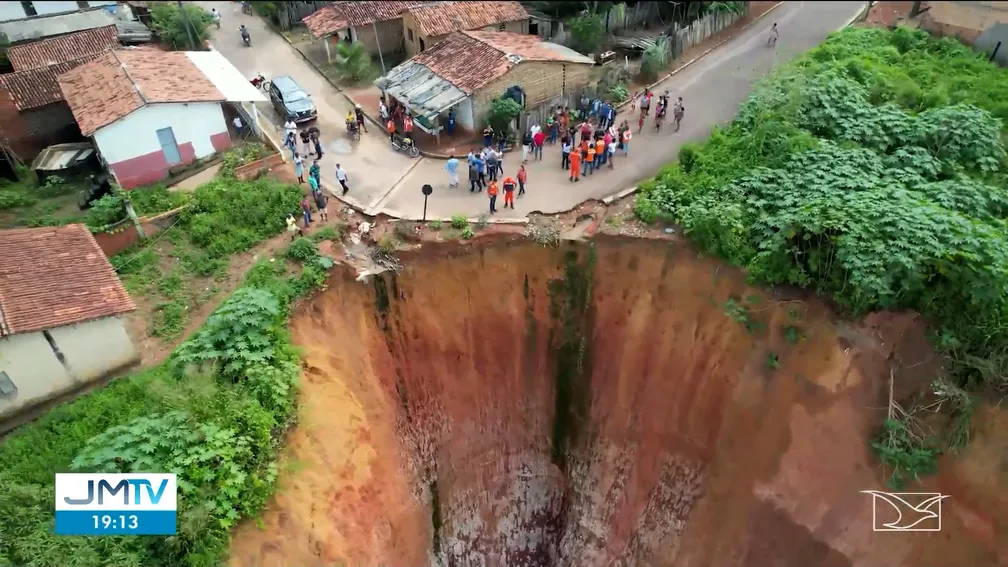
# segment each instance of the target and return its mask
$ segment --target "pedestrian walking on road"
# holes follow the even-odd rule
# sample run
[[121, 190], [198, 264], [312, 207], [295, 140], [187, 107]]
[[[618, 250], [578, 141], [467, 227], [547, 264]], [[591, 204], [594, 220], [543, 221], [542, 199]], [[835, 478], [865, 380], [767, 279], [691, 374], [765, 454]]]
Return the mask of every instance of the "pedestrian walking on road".
[[469, 163], [468, 170], [468, 174], [470, 185], [470, 192], [476, 192], [479, 185], [479, 168], [476, 162], [477, 161], [474, 157]]
[[561, 141], [561, 147], [562, 153], [561, 166], [562, 170], [568, 170], [570, 167], [570, 156], [572, 149], [571, 140], [568, 136], [564, 136]]
[[626, 127], [623, 132], [622, 137], [623, 155], [627, 156], [628, 154], [630, 142], [632, 135], [630, 128]]
[[491, 148], [486, 148], [486, 167], [488, 176], [491, 182], [496, 181], [498, 177], [499, 167], [499, 163], [497, 160], [497, 153]]
[[496, 202], [498, 191], [497, 185], [495, 181], [491, 181], [487, 189], [489, 198], [489, 209], [491, 214], [496, 213]]
[[317, 158], [309, 169], [309, 181], [314, 178], [316, 186], [320, 186], [320, 166], [319, 161]]
[[296, 154], [296, 134], [288, 132], [284, 142], [285, 147], [291, 152], [292, 158], [292, 162]]
[[389, 121], [390, 117], [389, 111], [383, 99], [379, 99], [379, 114], [381, 119], [383, 123]]
[[605, 162], [605, 156], [607, 147], [602, 136], [594, 141], [595, 149], [595, 158], [594, 169], [600, 169]]
[[674, 110], [674, 117], [675, 131], [678, 132], [680, 128], [682, 118], [683, 118], [685, 109], [683, 104], [682, 97], [679, 97]]
[[313, 176], [309, 176], [308, 182], [311, 192], [314, 194], [321, 192], [320, 184], [319, 179]]
[[526, 162], [529, 154], [531, 150], [532, 140], [532, 134], [529, 132], [524, 132], [522, 140], [522, 162]]
[[292, 116], [288, 116], [284, 124], [285, 132], [285, 136], [289, 136], [292, 134], [296, 134], [297, 130], [297, 125]]
[[295, 175], [296, 175], [299, 185], [304, 183], [304, 167], [303, 163], [304, 161], [299, 154], [295, 153], [294, 160]]
[[342, 194], [346, 195], [350, 189], [347, 184], [347, 174], [343, 169], [340, 164], [336, 164], [336, 175], [337, 179], [342, 187]]
[[533, 135], [533, 155], [536, 159], [541, 161], [543, 156], [543, 147], [545, 143], [546, 136], [543, 131], [539, 131]]
[[525, 186], [527, 179], [527, 174], [525, 164], [521, 164], [517, 173], [517, 177], [519, 190], [518, 195], [520, 197], [524, 195], [525, 191]]
[[504, 166], [503, 162], [504, 156], [503, 148], [494, 149], [492, 147], [490, 151], [494, 152], [495, 157], [497, 161], [499, 174], [504, 174]]
[[482, 190], [487, 184], [487, 168], [485, 159], [482, 156], [486, 154], [482, 154], [475, 159], [475, 164], [477, 165], [479, 174], [478, 174], [480, 190]]
[[301, 230], [297, 225], [297, 221], [293, 215], [289, 215], [286, 219], [287, 232], [290, 234], [292, 243], [302, 232]]
[[592, 175], [596, 166], [597, 162], [596, 149], [594, 144], [589, 144], [586, 152], [585, 153], [584, 167], [586, 176]]
[[607, 146], [607, 154], [608, 168], [613, 170], [614, 166], [614, 162], [616, 151], [618, 144], [613, 138]]
[[328, 220], [327, 206], [329, 197], [325, 195], [320, 191], [314, 194], [315, 201], [317, 210], [319, 214], [320, 219], [324, 222]]
[[315, 154], [318, 159], [321, 159], [323, 155], [321, 143], [320, 138], [320, 133], [317, 128], [313, 128], [308, 132], [310, 132], [310, 136], [314, 146]]
[[300, 205], [304, 224], [304, 228], [306, 228], [310, 225], [311, 221], [311, 205], [309, 200], [307, 196], [304, 196], [301, 201]]
[[455, 156], [451, 155], [445, 166], [445, 170], [448, 172], [449, 178], [449, 187], [458, 187], [458, 171], [459, 163]]
[[306, 157], [312, 154], [312, 144], [310, 135], [307, 130], [302, 130], [299, 134], [302, 146], [302, 154]]
[[355, 115], [356, 120], [359, 128], [365, 133], [367, 133], [366, 122], [365, 115], [360, 104], [356, 104], [354, 109]]
[[507, 177], [503, 180], [504, 200], [504, 208], [507, 208], [509, 204], [512, 209], [514, 209], [514, 196], [516, 185], [515, 181], [512, 177]]
[[488, 124], [483, 131], [483, 146], [488, 147], [492, 145], [494, 134], [494, 129]]
[[569, 180], [572, 182], [578, 182], [580, 178], [580, 167], [582, 159], [582, 155], [579, 149], [571, 152], [569, 157], [570, 167], [570, 173]]

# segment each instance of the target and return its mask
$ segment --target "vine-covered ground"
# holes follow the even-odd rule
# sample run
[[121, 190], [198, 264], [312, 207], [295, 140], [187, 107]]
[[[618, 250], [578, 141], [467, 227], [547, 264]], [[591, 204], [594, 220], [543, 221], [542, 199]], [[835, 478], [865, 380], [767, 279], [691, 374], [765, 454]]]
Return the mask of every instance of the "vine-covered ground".
[[[936, 346], [949, 355], [951, 384], [944, 385], [959, 418], [948, 441], [961, 444], [966, 439], [971, 391], [1008, 389], [1008, 306], [1004, 297], [1008, 267], [1006, 164], [1002, 137], [1008, 113], [1008, 73], [953, 39], [935, 39], [920, 30], [848, 29], [831, 36], [825, 43], [775, 72], [756, 88], [733, 123], [714, 132], [707, 142], [683, 146], [678, 161], [641, 187], [635, 210], [644, 221], [661, 218], [680, 224], [685, 234], [706, 250], [747, 269], [753, 282], [797, 286], [830, 296], [838, 305], [855, 315], [882, 309], [911, 309], [926, 315], [934, 325]], [[884, 462], [901, 472], [928, 472], [938, 447], [913, 439], [898, 419], [889, 421], [875, 445]]]

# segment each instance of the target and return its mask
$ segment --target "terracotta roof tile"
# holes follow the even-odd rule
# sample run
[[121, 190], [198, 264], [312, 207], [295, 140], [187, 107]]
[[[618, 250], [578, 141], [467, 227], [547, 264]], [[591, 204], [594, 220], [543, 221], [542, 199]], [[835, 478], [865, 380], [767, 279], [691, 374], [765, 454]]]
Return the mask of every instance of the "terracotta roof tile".
[[568, 48], [542, 41], [536, 36], [506, 32], [456, 31], [426, 50], [414, 56], [409, 60], [421, 64], [470, 95], [503, 75], [523, 60], [538, 61], [550, 61], [593, 64], [593, 60]]
[[511, 69], [514, 64], [499, 50], [464, 33], [456, 32], [410, 59], [425, 66], [466, 93], [471, 94], [485, 86]]
[[219, 102], [227, 99], [182, 51], [166, 52], [154, 49], [123, 49], [110, 52], [61, 76], [59, 81], [67, 102], [84, 135], [89, 136], [97, 130], [122, 118], [147, 104], [158, 103]]
[[503, 52], [520, 56], [523, 60], [538, 61], [547, 61], [594, 64], [593, 59], [564, 46], [554, 43], [544, 41], [535, 35], [493, 31], [465, 31], [464, 33]]
[[[413, 7], [409, 11], [416, 21], [420, 31], [425, 37], [440, 36], [459, 30], [473, 30], [505, 23], [527, 20], [529, 15], [519, 2], [510, 1], [494, 2], [470, 1], [459, 1], [457, 2], [440, 2]], [[460, 27], [456, 28], [456, 20]]]
[[400, 18], [402, 14], [411, 8], [429, 3], [424, 0], [364, 0], [362, 1], [353, 1], [335, 2], [331, 5], [322, 8], [302, 20], [308, 28], [313, 37], [320, 38], [330, 35], [342, 29], [359, 27]]
[[29, 333], [121, 314], [135, 310], [135, 306], [104, 254], [86, 226], [76, 223], [68, 226], [9, 230], [0, 231], [0, 335]]
[[60, 75], [100, 57], [96, 54], [52, 66], [5, 74], [0, 74], [0, 87], [10, 93], [14, 100], [18, 110], [22, 112], [65, 100], [58, 81]]
[[13, 46], [8, 49], [7, 56], [15, 71], [19, 71], [44, 67], [78, 59], [85, 55], [99, 54], [107, 50], [120, 47], [116, 25], [109, 25], [22, 45]]

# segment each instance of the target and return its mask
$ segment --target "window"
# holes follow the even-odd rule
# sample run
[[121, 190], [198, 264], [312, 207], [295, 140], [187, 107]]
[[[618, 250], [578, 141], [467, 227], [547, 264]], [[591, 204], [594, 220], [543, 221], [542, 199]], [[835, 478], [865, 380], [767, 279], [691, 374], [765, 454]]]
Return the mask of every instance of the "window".
[[29, 1], [22, 1], [21, 4], [25, 12], [26, 16], [36, 16], [37, 12], [33, 4], [33, 2]]
[[506, 29], [506, 23], [502, 23], [498, 25], [498, 31], [505, 31]]
[[408, 41], [413, 42], [414, 40], [414, 35], [412, 30], [411, 29], [407, 29]]
[[17, 388], [6, 372], [0, 372], [0, 397], [9, 398], [14, 396], [17, 392]]

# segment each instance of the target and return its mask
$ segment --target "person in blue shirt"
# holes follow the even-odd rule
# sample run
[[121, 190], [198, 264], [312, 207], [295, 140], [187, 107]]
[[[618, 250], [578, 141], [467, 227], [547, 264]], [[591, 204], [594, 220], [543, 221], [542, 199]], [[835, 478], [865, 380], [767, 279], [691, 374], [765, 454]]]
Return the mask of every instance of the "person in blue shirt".
[[604, 129], [608, 127], [608, 121], [610, 109], [608, 102], [602, 102], [601, 106], [599, 124], [599, 128]]
[[486, 185], [486, 165], [484, 161], [478, 156], [474, 157], [473, 166], [475, 166], [477, 170], [478, 174], [477, 185], [481, 191]]
[[452, 154], [446, 163], [445, 168], [449, 176], [449, 187], [457, 187], [459, 183], [458, 176], [459, 161]]
[[453, 136], [455, 129], [455, 118], [453, 110], [449, 110], [446, 123], [446, 131], [448, 135]]

